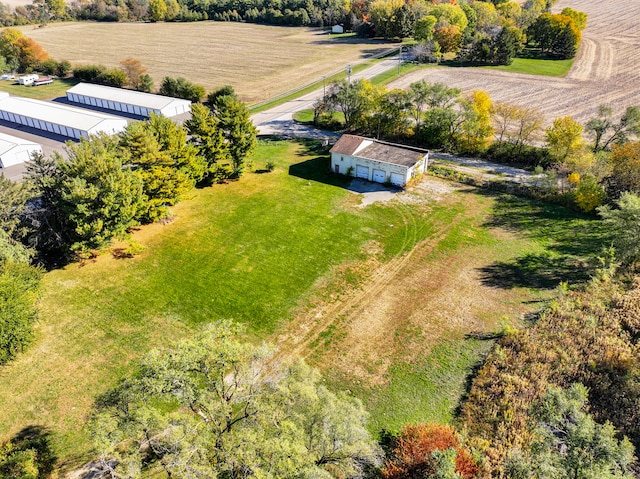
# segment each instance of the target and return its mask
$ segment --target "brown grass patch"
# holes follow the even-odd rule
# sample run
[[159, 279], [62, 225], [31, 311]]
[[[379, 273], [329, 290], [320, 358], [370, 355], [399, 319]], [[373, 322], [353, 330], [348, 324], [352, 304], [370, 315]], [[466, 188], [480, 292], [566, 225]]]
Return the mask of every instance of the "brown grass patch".
[[322, 29], [279, 27], [240, 23], [207, 21], [190, 23], [93, 23], [83, 22], [51, 24], [42, 29], [33, 26], [21, 27], [24, 32], [39, 43], [55, 58], [68, 60], [74, 64], [100, 63], [113, 67], [118, 66], [120, 61], [129, 57], [140, 59], [158, 86], [164, 76], [182, 76], [211, 90], [227, 84], [232, 85], [245, 101], [252, 102], [266, 99], [316, 79], [348, 64], [359, 61], [393, 47], [391, 43], [350, 38], [333, 38]]

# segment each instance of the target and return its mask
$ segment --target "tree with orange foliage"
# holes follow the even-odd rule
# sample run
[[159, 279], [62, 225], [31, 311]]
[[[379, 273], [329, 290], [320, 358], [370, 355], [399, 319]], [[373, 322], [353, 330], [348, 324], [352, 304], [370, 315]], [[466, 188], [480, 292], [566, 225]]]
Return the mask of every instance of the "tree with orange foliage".
[[462, 45], [462, 30], [456, 25], [450, 25], [448, 26], [443, 26], [436, 28], [433, 34], [434, 41], [437, 41], [440, 46], [442, 53], [457, 53], [460, 49]]
[[21, 69], [24, 70], [35, 68], [49, 57], [48, 53], [35, 41], [33, 39], [26, 37], [21, 37], [16, 40], [17, 54], [17, 58]]
[[457, 477], [464, 479], [471, 479], [477, 476], [479, 468], [468, 449], [463, 446], [459, 436], [452, 426], [431, 423], [423, 423], [415, 425], [408, 425], [403, 428], [391, 457], [386, 463], [382, 471], [383, 477], [387, 479], [423, 479], [431, 477], [440, 477], [443, 468], [453, 469], [452, 473]]
[[137, 90], [138, 90], [142, 81], [142, 76], [148, 71], [142, 64], [140, 60], [133, 58], [128, 58], [120, 62], [122, 71], [125, 73], [126, 79], [126, 85]]

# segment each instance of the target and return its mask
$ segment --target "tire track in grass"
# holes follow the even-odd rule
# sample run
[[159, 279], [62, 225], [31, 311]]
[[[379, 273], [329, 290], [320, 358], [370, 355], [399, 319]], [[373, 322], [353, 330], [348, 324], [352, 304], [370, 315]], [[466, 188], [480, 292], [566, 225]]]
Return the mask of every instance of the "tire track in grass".
[[460, 221], [459, 216], [450, 222], [439, 227], [432, 232], [423, 241], [418, 241], [419, 235], [419, 220], [409, 206], [398, 202], [395, 206], [403, 221], [404, 233], [402, 244], [393, 257], [377, 268], [366, 282], [335, 301], [304, 312], [287, 326], [285, 333], [281, 334], [277, 341], [277, 350], [274, 360], [281, 361], [288, 358], [307, 357], [311, 354], [314, 344], [318, 343], [324, 336], [330, 336], [332, 329], [358, 315], [371, 298], [379, 295], [403, 269], [411, 260], [414, 252], [435, 248]]

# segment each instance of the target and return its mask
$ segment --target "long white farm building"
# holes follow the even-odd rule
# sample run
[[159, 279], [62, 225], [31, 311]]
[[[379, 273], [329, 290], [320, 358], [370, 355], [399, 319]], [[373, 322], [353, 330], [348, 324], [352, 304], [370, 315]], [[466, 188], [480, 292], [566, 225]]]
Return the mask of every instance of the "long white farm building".
[[67, 99], [71, 102], [147, 117], [152, 113], [168, 117], [173, 117], [190, 111], [191, 101], [187, 100], [118, 88], [86, 83], [80, 83], [67, 91]]
[[0, 97], [0, 118], [7, 121], [75, 139], [99, 133], [115, 134], [123, 130], [127, 125], [127, 120], [122, 118], [102, 113], [44, 101], [11, 96]]
[[29, 160], [33, 153], [42, 153], [42, 147], [37, 143], [10, 135], [0, 133], [0, 168], [5, 168], [21, 164]]

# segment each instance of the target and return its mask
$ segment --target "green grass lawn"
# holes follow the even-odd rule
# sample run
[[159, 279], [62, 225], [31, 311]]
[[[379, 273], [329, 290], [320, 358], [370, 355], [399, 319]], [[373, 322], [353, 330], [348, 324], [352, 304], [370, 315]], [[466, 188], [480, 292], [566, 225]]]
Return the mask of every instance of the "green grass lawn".
[[[473, 260], [484, 268], [478, 275], [497, 284], [499, 308], [473, 313], [493, 329], [499, 318], [522, 308], [522, 301], [548, 298], [554, 285], [565, 276], [577, 280], [587, 274], [576, 266], [579, 259], [590, 257], [599, 247], [600, 222], [556, 208], [510, 197], [488, 195], [468, 188], [455, 194], [453, 203], [391, 203], [359, 208], [357, 196], [344, 189], [346, 179], [327, 174], [328, 157], [301, 143], [279, 141], [261, 142], [253, 159], [255, 169], [260, 171], [268, 160], [277, 164], [273, 173], [247, 173], [238, 181], [197, 190], [173, 209], [173, 222], [142, 227], [134, 236], [147, 250], [133, 259], [117, 259], [107, 254], [82, 264], [72, 264], [45, 274], [35, 343], [19, 359], [3, 368], [0, 386], [0, 436], [7, 438], [28, 426], [40, 426], [51, 433], [61, 468], [70, 469], [91, 458], [91, 445], [84, 425], [95, 398], [132, 370], [132, 362], [153, 347], [168, 345], [223, 317], [246, 324], [251, 341], [268, 340], [321, 293], [321, 281], [344, 265], [365, 260], [363, 245], [376, 241], [381, 262], [407, 252], [442, 225], [452, 225], [433, 250], [411, 263], [414, 269], [436, 266], [448, 271]], [[398, 344], [415, 344], [419, 359], [409, 362], [399, 356], [393, 360], [383, 385], [360, 384], [334, 373], [317, 360], [312, 361], [323, 369], [329, 383], [361, 396], [372, 413], [372, 429], [397, 431], [406, 420], [450, 420], [471, 369], [491, 345], [487, 341], [465, 338], [461, 331], [440, 325], [441, 334], [424, 339], [411, 327], [395, 333]], [[361, 280], [356, 274], [344, 287], [357, 286]], [[401, 218], [411, 218], [411, 229], [402, 226]], [[537, 280], [532, 287], [522, 283], [529, 276]], [[547, 270], [552, 267], [562, 268], [556, 276]], [[496, 229], [509, 232], [506, 238], [496, 234]]]
[[555, 60], [528, 58], [514, 58], [511, 65], [499, 66], [490, 66], [482, 68], [501, 70], [516, 73], [522, 73], [548, 76], [561, 77], [566, 75], [573, 65], [574, 59], [562, 60]]
[[393, 207], [364, 209], [349, 207], [355, 196], [342, 188], [345, 179], [327, 176], [328, 160], [293, 142], [261, 143], [253, 160], [257, 170], [269, 159], [276, 163], [275, 172], [260, 174], [248, 173], [239, 181], [195, 191], [174, 209], [175, 219], [171, 224], [147, 226], [135, 236], [148, 250], [134, 259], [114, 259], [105, 255], [93, 263], [73, 264], [45, 275], [41, 306], [42, 319], [37, 328], [37, 341], [29, 351], [5, 369], [0, 387], [0, 433], [3, 437], [29, 425], [41, 425], [53, 430], [55, 447], [63, 460], [83, 460], [90, 447], [83, 425], [93, 399], [130, 370], [130, 361], [157, 345], [166, 345], [216, 319], [229, 318], [246, 324], [252, 338], [265, 339], [281, 324], [289, 320], [296, 308], [309, 295], [315, 282], [337, 265], [359, 258], [361, 245], [374, 238], [384, 245], [387, 256], [409, 246], [401, 241], [400, 232], [386, 228], [396, 215]]
[[12, 80], [0, 80], [0, 91], [5, 91], [15, 96], [20, 96], [30, 98], [43, 100], [66, 96], [66, 91], [70, 88], [76, 85], [79, 81], [72, 78], [66, 79], [54, 79], [53, 84], [38, 86], [30, 86], [20, 85]]

